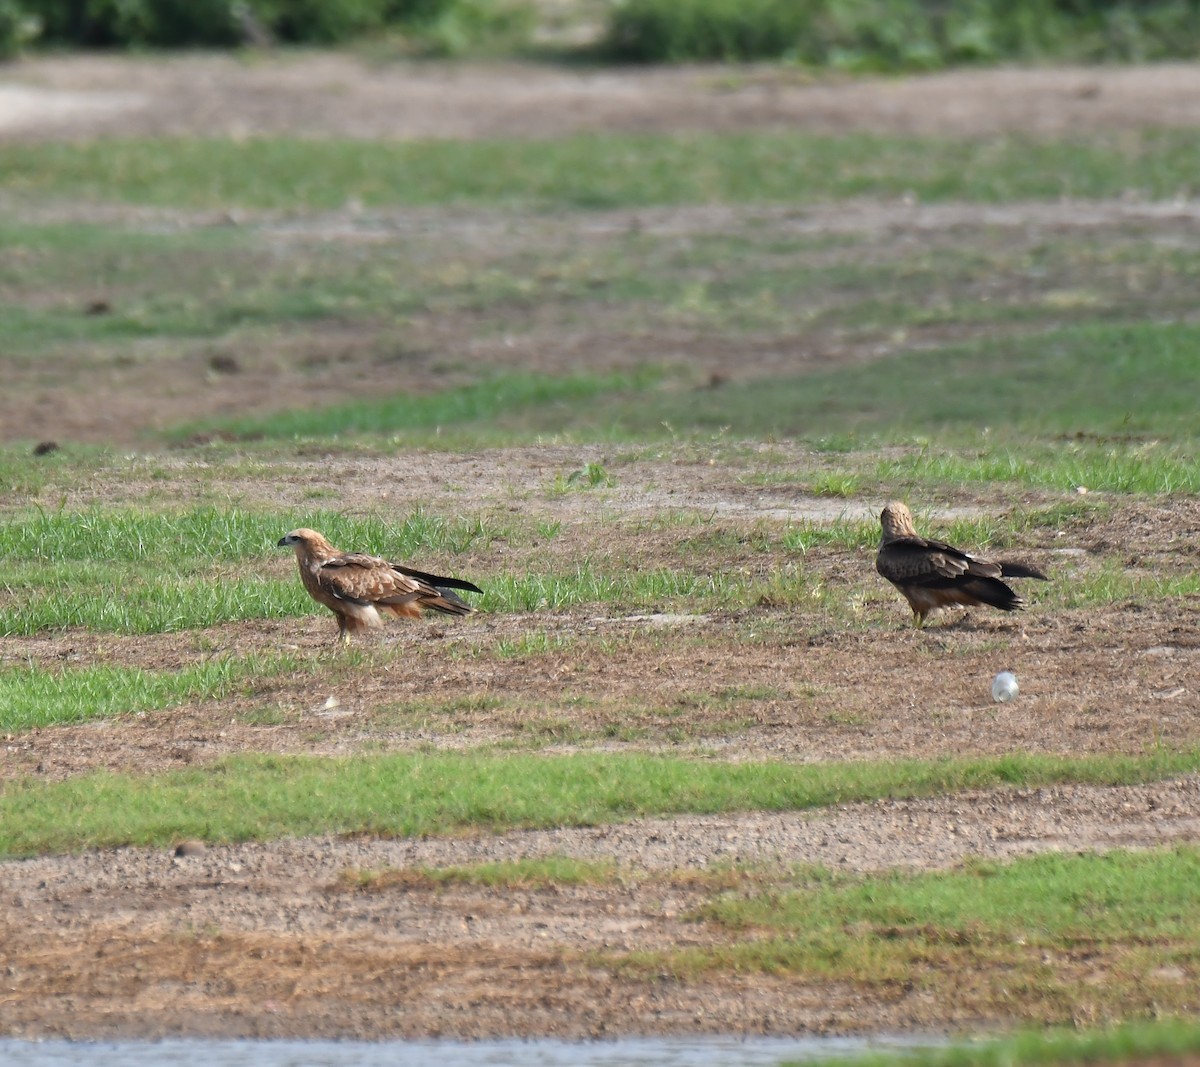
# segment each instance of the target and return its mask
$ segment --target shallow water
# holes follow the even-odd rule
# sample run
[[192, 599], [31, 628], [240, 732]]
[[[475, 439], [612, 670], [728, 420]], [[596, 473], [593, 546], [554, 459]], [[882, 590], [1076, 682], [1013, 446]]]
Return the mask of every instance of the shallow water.
[[424, 1067], [434, 1063], [439, 1067], [774, 1067], [785, 1062], [814, 1062], [831, 1056], [914, 1047], [915, 1043], [904, 1039], [802, 1038], [684, 1038], [633, 1038], [598, 1042], [536, 1041], [425, 1042], [191, 1040], [93, 1042], [0, 1040], [0, 1063], [12, 1067], [156, 1067], [168, 1063], [222, 1067]]

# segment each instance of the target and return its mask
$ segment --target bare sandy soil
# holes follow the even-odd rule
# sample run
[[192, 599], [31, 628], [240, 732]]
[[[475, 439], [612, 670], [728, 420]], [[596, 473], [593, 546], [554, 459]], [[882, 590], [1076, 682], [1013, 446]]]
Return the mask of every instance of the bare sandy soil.
[[[751, 973], [646, 980], [604, 963], [606, 955], [728, 941], [732, 933], [692, 915], [706, 893], [678, 873], [726, 863], [821, 864], [844, 871], [947, 868], [969, 857], [1007, 858], [1044, 851], [1138, 847], [1200, 839], [1200, 779], [1136, 787], [1005, 791], [849, 806], [813, 813], [685, 818], [442, 841], [309, 840], [216, 848], [190, 856], [135, 849], [0, 864], [0, 1034], [23, 1035], [597, 1036], [633, 1032], [781, 1033], [951, 1029], [1039, 1021], [1096, 1022], [1097, 1005], [1083, 999], [1068, 1012], [1031, 994], [999, 1003], [973, 982], [936, 1001], [919, 982], [856, 985]], [[743, 611], [684, 618], [565, 612], [396, 628], [373, 645], [373, 662], [403, 661], [405, 672], [337, 672], [330, 619], [287, 620], [144, 638], [69, 633], [0, 641], [3, 662], [134, 664], [164, 670], [232, 649], [295, 647], [330, 667], [230, 701], [2, 738], [0, 779], [61, 778], [99, 768], [157, 770], [202, 764], [235, 751], [340, 753], [504, 743], [565, 752], [582, 746], [805, 761], [1014, 752], [1134, 752], [1199, 744], [1197, 602], [1120, 603], [1102, 611], [1039, 609], [1017, 619], [981, 616], [915, 633], [895, 593], [868, 578], [871, 560], [812, 550], [802, 562], [855, 604], [855, 629], [764, 603]], [[547, 69], [374, 66], [341, 56], [178, 60], [81, 58], [24, 61], [0, 71], [0, 139], [212, 133], [399, 137], [550, 136], [581, 130], [725, 129], [764, 126], [967, 133], [1198, 124], [1200, 67], [954, 73], [901, 81], [804, 83], [776, 70], [565, 72]], [[522, 506], [566, 529], [548, 544], [480, 551], [478, 567], [517, 570], [534, 556], [607, 552], [615, 566], [673, 559], [694, 529], [648, 527], [646, 517], [671, 510], [709, 514], [714, 532], [745, 532], [759, 518], [837, 517], [828, 504], [747, 484], [744, 467], [669, 457], [620, 470], [620, 489], [597, 497], [536, 495], [555, 473], [588, 457], [586, 450], [512, 449], [462, 457], [405, 456], [405, 493], [452, 490], [464, 511]], [[288, 406], [319, 380], [361, 396], [385, 380], [350, 338], [330, 338], [331, 366], [290, 377], [267, 359], [233, 380], [215, 379], [198, 363], [203, 391], [150, 363], [14, 381], [0, 404], [6, 438], [38, 438], [49, 427], [73, 440], [121, 442], [187, 415]], [[1200, 512], [1192, 501], [1159, 506], [1122, 504], [1022, 550], [1064, 580], [1114, 558], [1135, 575], [1195, 568]], [[346, 873], [544, 855], [613, 859], [628, 876], [612, 885], [502, 891], [401, 879], [377, 891], [349, 888]], [[780, 215], [777, 223], [919, 236], [957, 225], [976, 208], [867, 204]], [[997, 207], [994, 225], [1088, 225], [1124, 217], [1165, 219], [1189, 206], [1118, 203]], [[318, 456], [296, 473], [312, 490], [333, 489], [346, 507], [378, 496], [395, 460], [358, 459], [333, 475]], [[733, 543], [697, 550], [698, 564], [764, 570], [787, 560]], [[639, 225], [737, 227], [747, 216], [709, 210], [642, 214]], [[467, 654], [538, 629], [556, 640], [550, 651], [500, 657]], [[986, 695], [993, 673], [1013, 666], [1024, 686], [1019, 701], [998, 707]], [[1104, 962], [1081, 957], [1056, 963], [1083, 985], [1102, 980]], [[68, 501], [121, 498], [141, 491], [123, 476]], [[745, 351], [713, 347], [702, 355], [712, 372], [743, 364]], [[545, 343], [540, 362], [581, 359], [578, 347]], [[391, 226], [443, 225], [447, 220], [406, 213]], [[186, 495], [191, 460], [167, 457]], [[598, 530], [588, 520], [599, 499], [608, 521]], [[856, 516], [883, 502], [837, 503]], [[597, 215], [590, 225], [628, 225], [628, 219]]]
[[417, 138], [553, 137], [580, 132], [718, 130], [781, 127], [827, 132], [870, 130], [899, 133], [983, 136], [1012, 131], [1058, 134], [1085, 129], [1140, 129], [1149, 126], [1193, 127], [1200, 123], [1200, 69], [1191, 64], [1079, 69], [1040, 68], [945, 72], [917, 78], [819, 79], [781, 68], [647, 68], [572, 70], [543, 66], [369, 62], [345, 55], [301, 53], [277, 56], [183, 56], [168, 61], [104, 56], [22, 60], [0, 71], [0, 136], [45, 139], [174, 135]]

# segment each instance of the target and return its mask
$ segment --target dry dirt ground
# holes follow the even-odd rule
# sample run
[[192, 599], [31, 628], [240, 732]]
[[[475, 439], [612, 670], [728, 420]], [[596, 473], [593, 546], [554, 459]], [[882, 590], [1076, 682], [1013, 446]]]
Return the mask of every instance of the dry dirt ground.
[[[646, 981], [597, 964], [596, 953], [722, 943], [731, 933], [690, 917], [703, 892], [677, 873], [724, 862], [819, 863], [847, 871], [950, 867], [968, 856], [1007, 858], [1052, 849], [1131, 847], [1200, 839], [1200, 779], [1136, 787], [1006, 791], [848, 806], [814, 813], [650, 820], [614, 827], [420, 841], [312, 840], [212, 848], [192, 856], [140, 849], [0, 864], [0, 1033], [15, 1035], [609, 1036], [622, 1033], [944, 1030], [1045, 1019], [1049, 1008], [1027, 1000], [1005, 1016], [973, 988], [934, 1003], [918, 982], [868, 988], [754, 974]], [[405, 670], [339, 671], [330, 619], [314, 617], [147, 638], [70, 633], [0, 641], [4, 662], [119, 662], [163, 669], [229, 650], [294, 648], [313, 657], [315, 671], [229, 701], [11, 736], [0, 745], [0, 776], [60, 778], [97, 768], [167, 770], [242, 751], [335, 753], [505, 743], [551, 751], [606, 747], [796, 760], [986, 753], [1138, 752], [1200, 743], [1196, 681], [1200, 662], [1194, 599], [1120, 603], [1101, 611], [1034, 609], [1018, 621], [975, 615], [959, 625], [915, 633], [898, 598], [870, 577], [870, 559], [812, 550], [802, 562], [853, 602], [856, 626], [762, 605], [690, 618], [564, 612], [395, 629], [370, 648], [371, 663]], [[368, 137], [556, 135], [574, 130], [716, 128], [776, 125], [930, 133], [1200, 124], [1200, 68], [973, 72], [899, 81], [807, 83], [771, 70], [562, 73], [553, 69], [371, 66], [342, 56], [281, 58], [58, 59], [25, 61], [0, 70], [0, 139], [162, 134], [348, 133]], [[828, 505], [747, 484], [746, 465], [669, 457], [619, 469], [620, 490], [593, 497], [544, 495], [552, 476], [591, 457], [585, 450], [526, 449], [402, 460], [409, 490], [453, 491], [465, 511], [519, 508], [564, 527], [550, 543], [483, 549], [461, 569], [516, 570], [535, 556], [608, 553], [612, 565], [652, 566], [694, 537], [698, 563], [765, 571], [789, 558], [755, 550], [748, 532], [756, 520], [831, 515]], [[1184, 502], [1123, 506], [1021, 547], [1063, 579], [1113, 558], [1134, 575], [1194, 568], [1200, 508]], [[38, 402], [68, 413], [72, 439], [112, 442], [151, 424], [151, 411], [194, 415], [199, 394], [141, 368], [88, 380], [39, 380], [5, 399], [5, 437], [39, 437]], [[400, 881], [379, 892], [348, 891], [345, 873], [554, 854], [614, 860], [629, 877], [603, 887], [501, 890]], [[919, 235], [950, 226], [978, 209], [871, 204], [805, 212], [803, 225]], [[1069, 225], [1190, 209], [1117, 203], [996, 208], [996, 226], [1047, 217]], [[296, 476], [353, 506], [388, 482], [390, 460], [358, 460], [336, 479], [318, 456]], [[284, 406], [306, 383], [264, 376], [230, 384], [210, 408]], [[986, 697], [991, 674], [1009, 665], [1022, 677], [1022, 698], [1000, 707]], [[138, 496], [139, 485], [102, 479], [68, 503]], [[655, 527], [644, 520], [669, 511], [709, 515], [707, 527]], [[654, 225], [688, 225], [686, 211], [653, 216]], [[544, 632], [545, 650], [519, 651], [520, 638]], [[179, 465], [178, 492], [189, 493], [188, 459], [161, 459]], [[744, 352], [706, 352], [714, 371]], [[1086, 985], [1093, 963], [1067, 961]], [[1091, 1005], [1078, 1004], [1076, 1021], [1095, 1022]], [[597, 499], [606, 523], [588, 523]]]

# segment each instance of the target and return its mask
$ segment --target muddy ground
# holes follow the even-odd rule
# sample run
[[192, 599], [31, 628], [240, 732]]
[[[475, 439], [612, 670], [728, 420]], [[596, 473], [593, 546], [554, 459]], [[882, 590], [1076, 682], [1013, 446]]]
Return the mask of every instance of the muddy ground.
[[[0, 867], [0, 1033], [12, 1035], [611, 1036], [623, 1033], [945, 1031], [1026, 1022], [1101, 1021], [1086, 999], [1069, 1012], [1031, 997], [998, 1003], [973, 983], [935, 1002], [916, 981], [882, 988], [755, 974], [649, 980], [598, 964], [598, 954], [720, 943], [732, 933], [692, 917], [704, 891], [677, 873], [721, 863], [820, 863], [843, 871], [949, 867], [969, 856], [1005, 858], [1046, 850], [1144, 846], [1200, 838], [1197, 778], [1140, 787], [1008, 791], [847, 806], [820, 812], [653, 820], [612, 827], [422, 841], [310, 840], [212, 848], [191, 856], [147, 849], [10, 862]], [[373, 643], [367, 671], [338, 670], [330, 618], [291, 619], [144, 638], [71, 633], [0, 640], [3, 662], [118, 662], [163, 669], [229, 650], [296, 648], [319, 664], [313, 672], [225, 701], [3, 738], [0, 776], [55, 779], [97, 768], [160, 770], [200, 764], [237, 751], [336, 753], [503, 743], [557, 752], [585, 748], [715, 753], [723, 758], [801, 760], [1011, 752], [1135, 752], [1200, 744], [1196, 679], [1200, 665], [1195, 598], [1118, 603], [1102, 610], [1034, 607], [1018, 620], [981, 615], [916, 633], [900, 600], [870, 574], [871, 558], [812, 550], [801, 562], [847, 595], [855, 624], [771, 605], [689, 617], [565, 612], [398, 627]], [[415, 136], [545, 136], [580, 130], [724, 129], [763, 126], [963, 133], [1200, 124], [1200, 67], [970, 72], [906, 80], [806, 82], [773, 70], [568, 72], [546, 68], [387, 66], [334, 57], [61, 58], [20, 62], [0, 70], [0, 139], [188, 133]], [[757, 520], [834, 516], [830, 504], [756, 486], [753, 458], [712, 462], [676, 454], [617, 467], [619, 489], [592, 496], [545, 494], [554, 475], [593, 457], [587, 449], [511, 449], [466, 456], [406, 455], [397, 508], [450, 485], [463, 513], [510, 509], [563, 526], [549, 543], [490, 547], [457, 565], [495, 573], [552, 554], [606, 553], [612, 565], [652, 566], [695, 537], [698, 563], [765, 571], [797, 560], [754, 550], [749, 533]], [[291, 379], [275, 363], [199, 390], [148, 363], [90, 374], [40, 373], [5, 390], [4, 436], [123, 443], [185, 416], [288, 405], [312, 386], [311, 368]], [[1135, 506], [1112, 500], [1110, 509], [1020, 547], [1063, 581], [1111, 559], [1137, 574], [1194, 568], [1200, 513], [1191, 501]], [[615, 860], [628, 877], [611, 886], [502, 890], [401, 881], [384, 892], [348, 892], [345, 873], [551, 854]], [[871, 203], [788, 214], [793, 224], [916, 240], [979, 216], [979, 208]], [[1127, 217], [1164, 221], [1191, 206], [1127, 203], [996, 207], [994, 225], [1095, 225]], [[400, 461], [363, 459], [334, 474], [321, 457], [297, 457], [296, 484], [336, 491], [347, 508], [377, 495]], [[360, 395], [377, 388], [367, 346], [335, 337], [329, 379]], [[738, 225], [740, 216], [707, 209], [642, 215], [652, 226]], [[575, 339], [539, 347], [539, 367], [570, 366], [600, 346]], [[748, 353], [687, 340], [710, 371], [743, 369]], [[142, 489], [127, 471], [69, 500], [136, 498]], [[1000, 707], [987, 698], [992, 674], [1012, 666], [1024, 686], [1019, 701]], [[162, 219], [154, 213], [63, 204], [35, 208], [44, 214]], [[479, 655], [533, 632], [547, 634], [546, 651]], [[646, 520], [661, 513], [706, 515], [705, 541], [687, 524], [657, 528]], [[228, 485], [231, 499], [282, 500], [288, 486]], [[176, 470], [184, 498], [201, 461], [175, 454], [155, 461]], [[874, 513], [882, 501], [836, 501], [838, 513]], [[447, 220], [412, 212], [390, 223], [429, 228]], [[934, 516], [987, 505], [967, 492]], [[1097, 964], [1062, 960], [1086, 987]]]

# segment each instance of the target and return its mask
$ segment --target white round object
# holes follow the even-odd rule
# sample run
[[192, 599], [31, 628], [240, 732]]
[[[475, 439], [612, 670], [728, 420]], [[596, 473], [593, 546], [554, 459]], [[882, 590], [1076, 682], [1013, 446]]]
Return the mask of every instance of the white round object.
[[1012, 700], [1017, 696], [1019, 689], [1016, 676], [1010, 671], [1005, 670], [998, 673], [994, 678], [991, 689], [993, 700], [1003, 703]]

